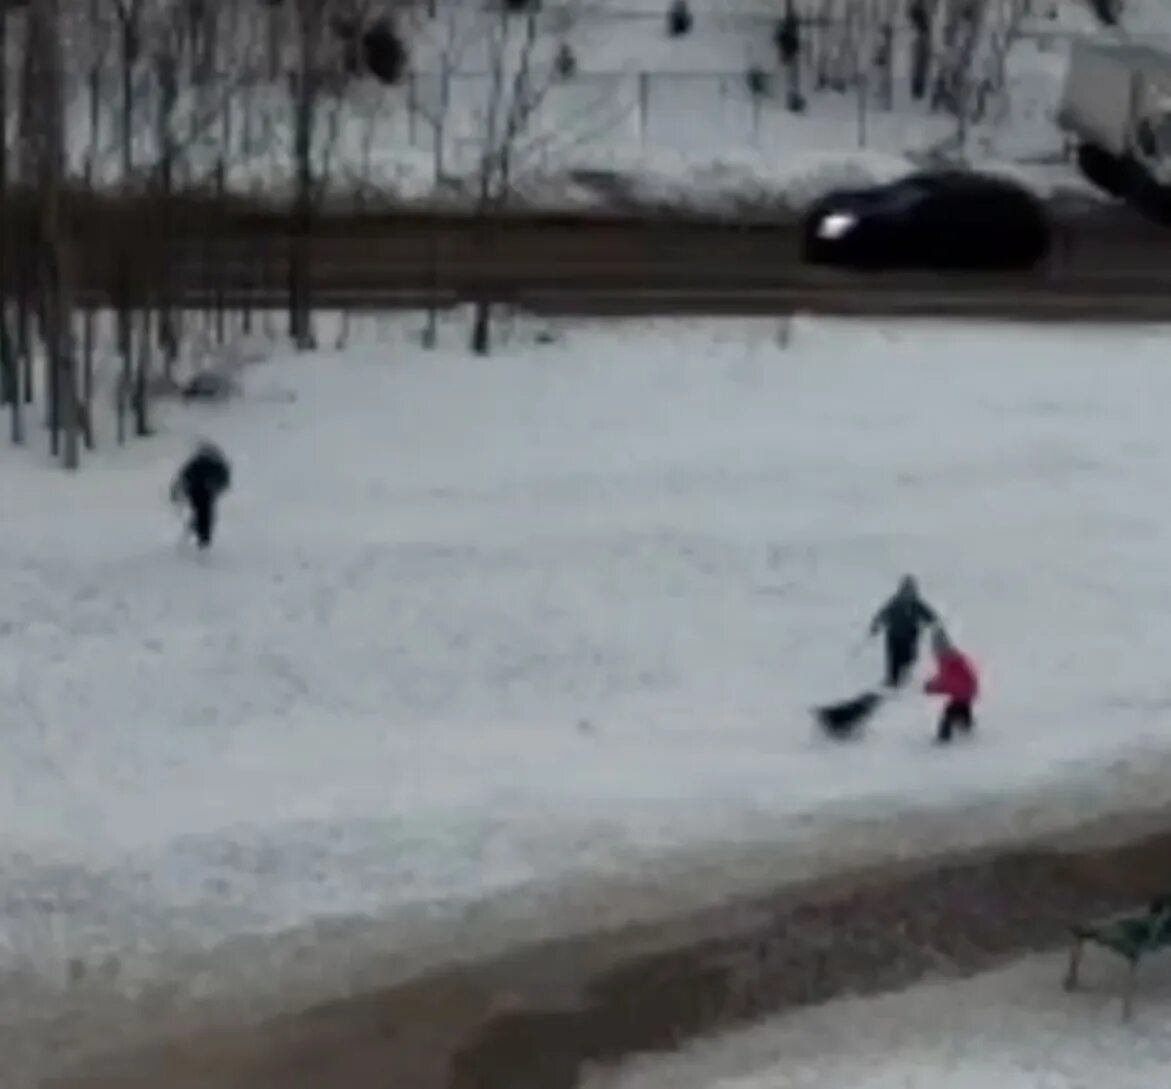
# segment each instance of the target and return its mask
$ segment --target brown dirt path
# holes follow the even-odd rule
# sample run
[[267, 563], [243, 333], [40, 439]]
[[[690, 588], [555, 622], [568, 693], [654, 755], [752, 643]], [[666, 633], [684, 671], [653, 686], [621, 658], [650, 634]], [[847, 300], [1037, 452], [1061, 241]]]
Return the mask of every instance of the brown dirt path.
[[935, 973], [970, 974], [1015, 955], [1061, 945], [1070, 921], [1138, 903], [1171, 884], [1171, 830], [1107, 846], [1086, 844], [977, 852], [781, 890], [774, 896], [729, 905], [668, 924], [576, 938], [524, 949], [490, 962], [444, 972], [378, 993], [340, 1001], [257, 1026], [203, 1033], [51, 1083], [53, 1089], [400, 1089], [574, 1089], [588, 1064], [612, 1062], [641, 1051], [668, 1049], [694, 1036], [842, 995], [894, 989]]

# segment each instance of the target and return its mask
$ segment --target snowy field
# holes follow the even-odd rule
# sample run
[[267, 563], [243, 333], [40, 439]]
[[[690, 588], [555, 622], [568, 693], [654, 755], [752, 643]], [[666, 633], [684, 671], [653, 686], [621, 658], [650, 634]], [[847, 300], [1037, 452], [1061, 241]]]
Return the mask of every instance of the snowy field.
[[1171, 1064], [1171, 1039], [1166, 1030], [1171, 1011], [1171, 957], [1153, 958], [1142, 967], [1133, 1020], [1122, 1023], [1119, 1013], [1122, 961], [1095, 956], [1085, 990], [1070, 995], [1062, 992], [1063, 957], [1038, 957], [968, 980], [935, 982], [883, 997], [843, 999], [744, 1031], [691, 1045], [677, 1056], [639, 1059], [618, 1070], [595, 1072], [583, 1089], [820, 1089], [826, 1086], [849, 1086], [853, 1089], [1136, 1089], [1165, 1085]]
[[[391, 977], [431, 960], [579, 927], [669, 911], [859, 861], [1035, 832], [1116, 810], [1171, 801], [1171, 687], [1166, 660], [1171, 565], [1168, 330], [821, 322], [707, 321], [567, 322], [547, 344], [522, 322], [490, 360], [465, 354], [463, 315], [451, 317], [434, 354], [417, 346], [417, 315], [373, 322], [347, 352], [275, 357], [245, 371], [246, 395], [227, 406], [169, 410], [161, 437], [95, 455], [75, 478], [45, 465], [41, 435], [27, 453], [2, 448], [0, 724], [0, 1025], [15, 1033], [0, 1057], [33, 1039], [20, 1024], [69, 1003], [121, 1017], [114, 993], [162, 1015], [222, 995], [277, 1004]], [[873, 684], [881, 664], [864, 628], [903, 572], [913, 571], [959, 641], [982, 665], [986, 690], [977, 738], [946, 751], [929, 744], [937, 706], [912, 691], [883, 711], [864, 745], [837, 747], [814, 737], [807, 708]], [[214, 553], [202, 560], [182, 548], [164, 495], [178, 460], [198, 435], [214, 436], [234, 458], [237, 480]]]

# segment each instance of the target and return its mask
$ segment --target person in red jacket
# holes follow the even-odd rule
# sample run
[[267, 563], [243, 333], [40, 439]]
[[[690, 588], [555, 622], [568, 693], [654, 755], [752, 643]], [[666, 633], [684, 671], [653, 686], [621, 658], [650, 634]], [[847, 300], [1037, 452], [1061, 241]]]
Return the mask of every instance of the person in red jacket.
[[967, 735], [974, 728], [973, 705], [979, 693], [979, 682], [976, 669], [972, 661], [954, 646], [941, 626], [933, 630], [933, 648], [937, 662], [937, 673], [924, 686], [925, 693], [944, 696], [947, 700], [938, 723], [937, 742], [950, 743], [954, 729], [960, 729]]

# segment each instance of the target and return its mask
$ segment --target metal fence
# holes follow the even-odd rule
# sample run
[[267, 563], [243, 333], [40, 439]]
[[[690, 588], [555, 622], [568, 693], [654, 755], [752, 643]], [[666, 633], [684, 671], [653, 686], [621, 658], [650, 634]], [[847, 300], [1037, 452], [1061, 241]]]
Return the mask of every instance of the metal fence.
[[[698, 147], [712, 149], [761, 146], [768, 134], [770, 115], [784, 114], [783, 86], [766, 87], [764, 93], [752, 93], [747, 72], [729, 73], [584, 73], [550, 85], [525, 128], [527, 142], [546, 143], [560, 153], [577, 146], [604, 143], [608, 145], [688, 149]], [[412, 148], [433, 151], [441, 137], [454, 155], [460, 147], [479, 146], [487, 127], [493, 80], [487, 75], [458, 74], [446, 77], [415, 73], [407, 81], [403, 139]]]

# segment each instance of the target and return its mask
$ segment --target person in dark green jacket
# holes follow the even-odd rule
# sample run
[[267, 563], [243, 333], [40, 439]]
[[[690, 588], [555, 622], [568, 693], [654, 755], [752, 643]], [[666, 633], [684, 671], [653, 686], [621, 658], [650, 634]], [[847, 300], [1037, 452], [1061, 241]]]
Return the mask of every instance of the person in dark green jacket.
[[915, 579], [909, 575], [902, 579], [894, 595], [878, 611], [871, 622], [870, 632], [872, 636], [885, 630], [886, 658], [886, 686], [897, 689], [903, 684], [917, 659], [920, 638], [924, 629], [938, 624], [936, 613], [922, 598]]

